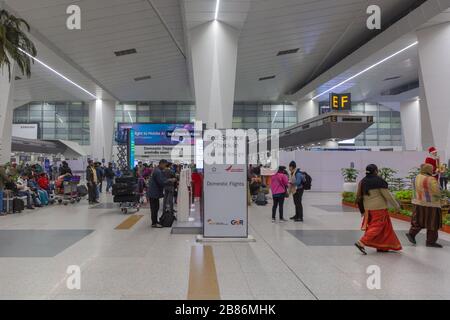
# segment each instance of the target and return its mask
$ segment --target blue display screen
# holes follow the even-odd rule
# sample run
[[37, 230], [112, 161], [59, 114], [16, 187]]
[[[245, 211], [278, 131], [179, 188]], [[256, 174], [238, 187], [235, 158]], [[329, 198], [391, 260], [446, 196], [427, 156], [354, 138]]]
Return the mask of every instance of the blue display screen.
[[129, 133], [129, 139], [128, 144], [129, 142], [128, 150], [129, 150], [128, 154], [129, 160], [129, 165], [130, 169], [132, 169], [134, 168], [135, 156], [135, 132], [132, 128]]
[[135, 133], [135, 145], [176, 145], [182, 142], [185, 144], [194, 144], [194, 124], [164, 124], [142, 123], [136, 123], [132, 124], [128, 123], [119, 123], [118, 128], [118, 135], [119, 139], [124, 136], [124, 129], [133, 129]]

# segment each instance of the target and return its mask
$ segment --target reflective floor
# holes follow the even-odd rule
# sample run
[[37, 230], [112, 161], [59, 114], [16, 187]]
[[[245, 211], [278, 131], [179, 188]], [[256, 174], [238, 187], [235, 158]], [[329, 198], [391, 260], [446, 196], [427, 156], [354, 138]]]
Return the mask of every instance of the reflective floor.
[[[253, 243], [220, 243], [196, 244], [194, 235], [170, 235], [170, 229], [150, 229], [149, 208], [143, 208], [139, 213], [142, 218], [122, 214], [112, 205], [109, 196], [103, 196], [102, 202], [106, 203], [90, 210], [86, 203], [48, 208], [0, 217], [0, 299], [391, 299], [450, 299], [450, 236], [440, 233], [443, 249], [426, 248], [424, 236], [418, 237], [418, 246], [410, 246], [403, 235], [409, 226], [406, 222], [393, 220], [395, 229], [404, 246], [403, 252], [382, 254], [370, 249], [367, 256], [361, 255], [352, 244], [360, 235], [360, 215], [355, 210], [341, 207], [339, 193], [305, 193], [305, 223], [271, 223], [271, 206], [249, 208], [250, 232], [257, 240]], [[367, 271], [370, 266], [379, 266], [381, 288], [370, 290], [367, 285], [369, 275]], [[80, 289], [69, 289], [73, 277], [68, 271], [69, 266], [77, 266], [81, 269]], [[292, 198], [287, 200], [284, 216], [290, 217], [293, 210]]]

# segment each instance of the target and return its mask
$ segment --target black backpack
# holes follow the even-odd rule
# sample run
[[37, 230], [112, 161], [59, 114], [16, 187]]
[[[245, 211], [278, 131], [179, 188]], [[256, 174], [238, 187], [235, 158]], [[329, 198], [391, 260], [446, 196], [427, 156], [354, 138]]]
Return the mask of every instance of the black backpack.
[[303, 188], [305, 190], [311, 190], [312, 184], [312, 177], [306, 172], [300, 172], [302, 173], [304, 177]]
[[176, 220], [176, 219], [173, 213], [169, 210], [166, 211], [165, 210], [160, 218], [159, 223], [164, 227], [168, 227], [166, 228], [172, 227], [173, 222]]

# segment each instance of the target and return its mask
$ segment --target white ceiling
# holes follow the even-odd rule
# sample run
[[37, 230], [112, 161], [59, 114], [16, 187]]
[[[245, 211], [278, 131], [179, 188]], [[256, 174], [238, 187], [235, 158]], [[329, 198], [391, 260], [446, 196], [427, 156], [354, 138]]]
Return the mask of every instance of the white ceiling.
[[[121, 101], [142, 100], [193, 100], [189, 71], [189, 50], [186, 44], [186, 30], [213, 19], [217, 0], [4, 0], [7, 5], [29, 22], [42, 45], [38, 55], [56, 69], [89, 90], [111, 96]], [[383, 21], [388, 21], [403, 10], [412, 0], [221, 0], [219, 19], [240, 30], [235, 100], [276, 100], [315, 77], [347, 55], [349, 47], [362, 42], [372, 34], [366, 27], [366, 9], [369, 4], [378, 4], [382, 9]], [[91, 100], [84, 93], [56, 77], [40, 66], [34, 65], [32, 79], [16, 81], [17, 99], [24, 100]], [[368, 97], [386, 86], [401, 84], [414, 77], [414, 68], [400, 62], [392, 67], [379, 69], [375, 81], [396, 75], [402, 75], [401, 79], [374, 86], [370, 77], [360, 79], [359, 87], [354, 91]], [[82, 30], [76, 31], [66, 29], [66, 7], [71, 4], [80, 5], [82, 12]], [[137, 54], [116, 58], [113, 51], [136, 48]], [[277, 57], [277, 51], [300, 48], [299, 53]], [[134, 78], [151, 75], [153, 79], [135, 82]], [[417, 65], [417, 55], [409, 57], [410, 66]], [[257, 81], [261, 77], [276, 75], [274, 80]], [[161, 21], [149, 2], [153, 3], [163, 20]]]

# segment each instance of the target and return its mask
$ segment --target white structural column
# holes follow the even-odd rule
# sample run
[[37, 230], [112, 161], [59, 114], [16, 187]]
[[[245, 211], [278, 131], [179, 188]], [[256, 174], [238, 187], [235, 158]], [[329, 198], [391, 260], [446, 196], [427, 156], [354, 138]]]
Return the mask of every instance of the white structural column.
[[103, 158], [107, 162], [111, 161], [114, 130], [114, 119], [116, 102], [111, 100], [104, 100], [98, 99], [91, 102], [89, 110], [90, 122], [90, 132], [91, 156], [94, 161], [102, 161]]
[[197, 115], [197, 120], [201, 120], [206, 124], [208, 128], [221, 128], [219, 129], [231, 128], [234, 102], [236, 72], [239, 31], [236, 29], [220, 21], [210, 21], [194, 28], [189, 31], [193, 74]]
[[14, 74], [15, 66], [11, 66], [11, 81], [9, 81], [8, 72], [6, 68], [0, 69], [0, 138], [0, 164], [4, 164], [10, 161], [11, 154], [12, 132], [12, 123], [14, 104], [13, 96], [14, 94]]
[[450, 155], [450, 91], [449, 87], [450, 81], [450, 60], [449, 56], [450, 48], [450, 23], [444, 23], [421, 30], [417, 32], [419, 43], [419, 56], [426, 101], [434, 142], [439, 150], [442, 158], [447, 161]]
[[420, 101], [417, 99], [415, 99], [410, 101], [402, 102], [400, 106], [400, 110], [403, 136], [405, 148], [406, 151], [422, 151], [421, 126]]
[[297, 109], [298, 111], [298, 122], [302, 122], [310, 119], [315, 117], [319, 115], [319, 103], [315, 101], [310, 99], [308, 100], [302, 100], [298, 101]]

